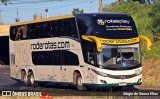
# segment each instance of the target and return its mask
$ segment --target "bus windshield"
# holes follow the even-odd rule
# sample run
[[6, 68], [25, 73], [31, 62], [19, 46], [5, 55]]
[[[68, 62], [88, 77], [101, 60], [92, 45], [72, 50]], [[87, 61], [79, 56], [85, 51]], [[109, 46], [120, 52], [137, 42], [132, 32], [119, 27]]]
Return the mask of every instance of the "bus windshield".
[[99, 65], [105, 68], [105, 67], [117, 69], [120, 68], [131, 68], [136, 66], [140, 64], [140, 58], [139, 47], [127, 46], [115, 46], [107, 45], [103, 45], [102, 53], [101, 51], [98, 55], [99, 61], [98, 60]]
[[138, 36], [136, 28], [134, 23], [131, 17], [107, 17], [103, 15], [104, 16], [94, 16], [92, 17], [93, 31], [95, 36], [102, 38], [117, 39], [124, 39], [133, 38]]

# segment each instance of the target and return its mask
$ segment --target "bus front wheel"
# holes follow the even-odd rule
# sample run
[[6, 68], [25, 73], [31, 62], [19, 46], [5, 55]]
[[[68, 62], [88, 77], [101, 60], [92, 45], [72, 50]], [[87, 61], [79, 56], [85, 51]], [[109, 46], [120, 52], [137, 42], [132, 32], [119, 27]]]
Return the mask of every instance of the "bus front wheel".
[[83, 86], [83, 81], [81, 76], [80, 73], [77, 73], [76, 82], [77, 91], [78, 90], [83, 91], [81, 90], [86, 90], [86, 87]]

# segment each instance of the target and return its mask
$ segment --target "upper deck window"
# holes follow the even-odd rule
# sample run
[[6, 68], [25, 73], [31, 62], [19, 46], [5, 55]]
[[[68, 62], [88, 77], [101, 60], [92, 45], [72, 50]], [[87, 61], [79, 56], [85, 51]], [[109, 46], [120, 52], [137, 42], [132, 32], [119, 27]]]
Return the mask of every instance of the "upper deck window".
[[80, 35], [91, 35], [92, 33], [92, 26], [90, 18], [87, 16], [79, 16], [81, 17], [77, 17], [77, 20], [79, 32]]
[[94, 35], [98, 37], [104, 38], [115, 39], [124, 39], [133, 38], [138, 36], [136, 28], [134, 23], [131, 17], [126, 17], [126, 16], [124, 17], [120, 16], [120, 17], [118, 16], [112, 17], [105, 15], [106, 16], [102, 15], [103, 16], [95, 16], [91, 17], [93, 25]]
[[48, 38], [55, 37], [66, 36], [76, 38], [78, 38], [78, 33], [75, 20], [74, 18], [67, 18], [65, 19], [53, 20], [40, 22], [24, 24], [15, 26], [11, 26], [10, 31], [10, 36], [11, 34], [10, 38], [13, 40], [22, 40], [31, 39]]

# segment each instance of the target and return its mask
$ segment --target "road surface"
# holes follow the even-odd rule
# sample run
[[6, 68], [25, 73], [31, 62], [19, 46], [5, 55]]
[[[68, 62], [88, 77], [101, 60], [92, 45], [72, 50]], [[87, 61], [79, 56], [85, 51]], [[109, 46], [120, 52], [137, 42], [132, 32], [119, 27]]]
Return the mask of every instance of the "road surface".
[[53, 86], [37, 87], [25, 87], [22, 82], [18, 82], [14, 80], [13, 81], [10, 77], [10, 71], [9, 66], [0, 66], [0, 90], [3, 91], [5, 90], [9, 91], [7, 90], [16, 91], [35, 91], [44, 92], [48, 94], [48, 95], [52, 95], [56, 96], [54, 95], [71, 96], [100, 96], [117, 95], [123, 95], [128, 96], [134, 94], [134, 92], [141, 92], [142, 90], [142, 93], [155, 92], [152, 94], [157, 93], [158, 93], [158, 97], [156, 94], [156, 97], [160, 98], [160, 89], [145, 88], [133, 87], [126, 87], [122, 89], [124, 90], [120, 91], [112, 91], [109, 89], [105, 90], [97, 89], [93, 89], [85, 91], [77, 91], [74, 87], [68, 86]]

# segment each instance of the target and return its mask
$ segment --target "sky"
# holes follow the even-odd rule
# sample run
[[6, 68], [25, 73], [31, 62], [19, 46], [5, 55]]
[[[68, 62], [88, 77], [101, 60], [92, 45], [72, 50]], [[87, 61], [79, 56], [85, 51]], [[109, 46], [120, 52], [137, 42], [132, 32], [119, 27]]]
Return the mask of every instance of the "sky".
[[[73, 10], [73, 8], [79, 8], [80, 10], [82, 9], [87, 13], [98, 12], [99, 4], [99, 0], [31, 0], [10, 0], [11, 2], [6, 6], [1, 3], [0, 4], [0, 8], [1, 16], [0, 20], [5, 24], [10, 24], [15, 23], [15, 18], [17, 18], [17, 9], [18, 11], [18, 19], [19, 17], [21, 22], [28, 21], [33, 19], [33, 14], [42, 15], [43, 18], [47, 16], [46, 15], [45, 9], [48, 9], [48, 16], [51, 17], [55, 16], [71, 14]], [[103, 2], [103, 6], [107, 4], [107, 5], [112, 3], [113, 2], [117, 1], [115, 0], [102, 0]]]

